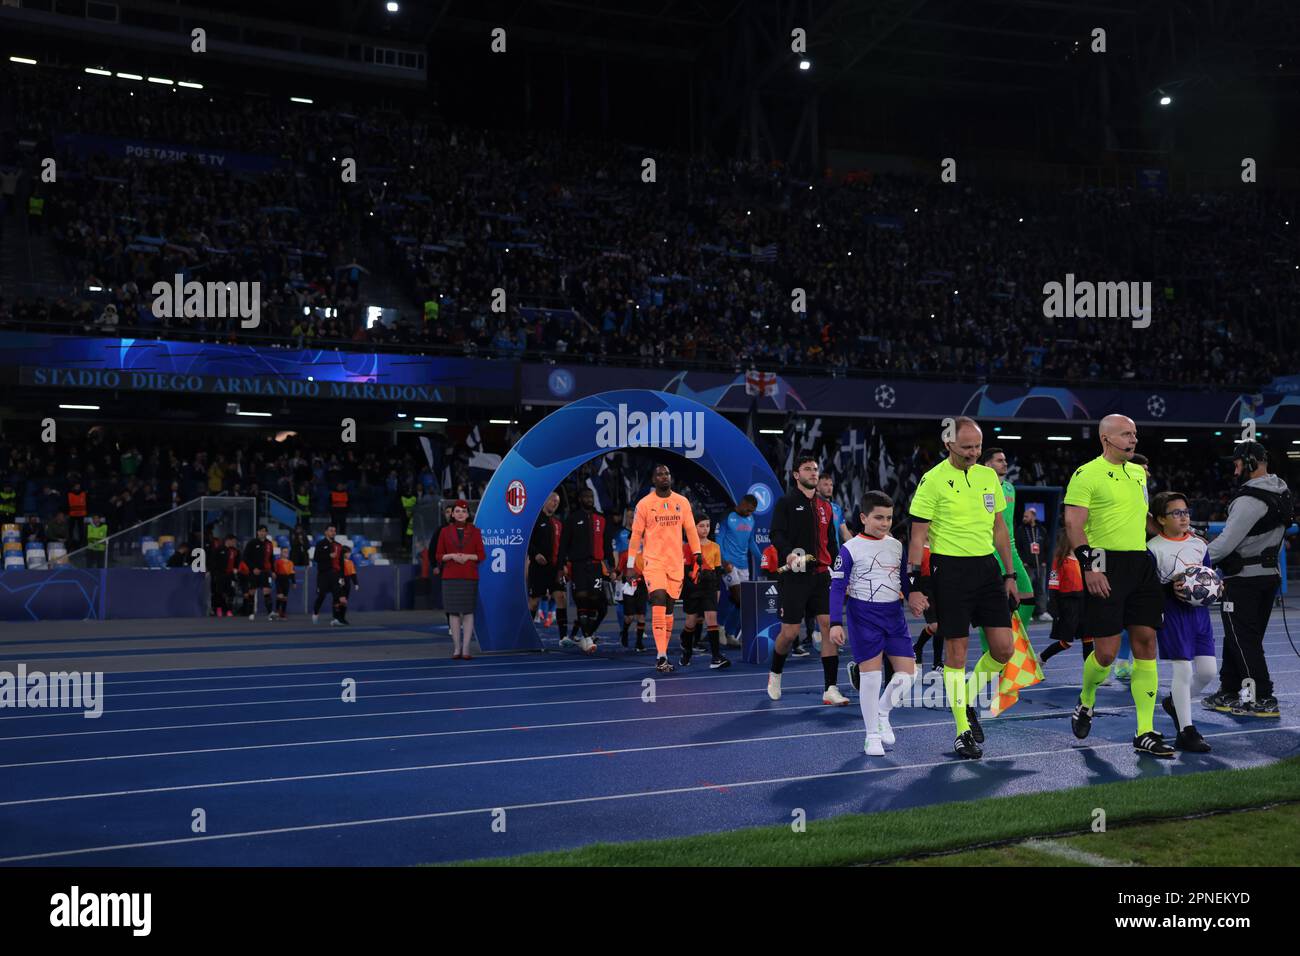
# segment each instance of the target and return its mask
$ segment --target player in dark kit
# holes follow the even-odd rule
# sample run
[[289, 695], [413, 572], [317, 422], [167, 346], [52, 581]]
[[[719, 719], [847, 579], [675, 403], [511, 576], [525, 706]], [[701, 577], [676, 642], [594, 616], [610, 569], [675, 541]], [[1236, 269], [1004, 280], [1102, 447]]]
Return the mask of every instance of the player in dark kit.
[[553, 491], [545, 503], [534, 527], [528, 546], [528, 585], [530, 616], [536, 614], [539, 601], [549, 598], [555, 603], [555, 620], [561, 640], [566, 637], [568, 626], [565, 588], [559, 580], [559, 554], [562, 523], [556, 514], [560, 501], [559, 495]]
[[570, 567], [578, 619], [583, 635], [580, 645], [584, 653], [592, 654], [596, 649], [595, 632], [607, 609], [604, 589], [605, 575], [605, 517], [594, 512], [594, 492], [585, 488], [578, 496], [578, 506], [564, 519], [559, 548], [560, 568]]
[[234, 617], [234, 613], [230, 606], [231, 590], [238, 578], [241, 563], [235, 535], [228, 535], [224, 540], [224, 544], [214, 547], [209, 565], [209, 569], [212, 576], [212, 595], [213, 609], [216, 616]]
[[334, 615], [330, 626], [343, 626], [337, 615], [337, 598], [343, 591], [344, 561], [345, 549], [335, 538], [336, 530], [334, 524], [325, 528], [325, 537], [315, 546], [314, 561], [317, 573], [317, 593], [313, 609], [312, 618], [313, 623], [317, 623], [320, 609], [327, 595], [331, 596]]
[[830, 627], [829, 609], [832, 553], [838, 554], [838, 535], [830, 502], [815, 493], [820, 468], [815, 457], [804, 455], [795, 462], [794, 484], [789, 492], [775, 503], [770, 534], [783, 570], [778, 579], [782, 626], [773, 651], [767, 689], [770, 700], [780, 700], [784, 665], [806, 616], [814, 616], [824, 637], [821, 649], [824, 680], [823, 704], [845, 707], [849, 702], [837, 688], [838, 649], [846, 640], [841, 633], [836, 640], [828, 639]]
[[263, 525], [257, 528], [257, 536], [246, 544], [243, 554], [243, 559], [248, 569], [248, 579], [246, 584], [245, 597], [249, 620], [255, 620], [256, 614], [255, 594], [260, 587], [265, 605], [268, 610], [268, 620], [274, 621], [276, 617], [271, 598], [271, 579], [274, 572], [275, 554], [275, 543], [269, 539], [267, 526]]

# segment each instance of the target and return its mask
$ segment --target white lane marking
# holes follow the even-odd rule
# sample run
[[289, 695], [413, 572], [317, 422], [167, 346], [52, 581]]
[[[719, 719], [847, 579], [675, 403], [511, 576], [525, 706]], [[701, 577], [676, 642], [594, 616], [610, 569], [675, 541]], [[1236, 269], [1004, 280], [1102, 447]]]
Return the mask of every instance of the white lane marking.
[[[478, 808], [259, 830], [113, 845], [97, 846], [0, 858], [0, 864], [114, 851], [321, 830], [492, 813], [499, 807]], [[799, 783], [817, 780], [914, 769], [922, 769], [961, 764], [950, 759], [940, 761], [843, 771], [659, 790], [635, 792], [512, 805], [499, 808], [507, 811], [556, 807], [619, 800], [672, 795], [777, 784]], [[1205, 736], [1222, 737], [1274, 732], [1297, 729], [1300, 725], [1225, 732]], [[998, 759], [1053, 757], [1062, 755], [1061, 749], [1004, 755]], [[1131, 747], [1131, 741], [1072, 748], [1071, 752]]]
[[[211, 727], [243, 726], [321, 720], [345, 719], [506, 709], [518, 707], [538, 707], [577, 704], [632, 702], [642, 704], [640, 694], [633, 696], [627, 696], [542, 702], [512, 703], [459, 707], [423, 708], [391, 712], [353, 713], [262, 719], [246, 721], [215, 722], [175, 725], [21, 735], [0, 736], [0, 745], [7, 741], [187, 729]], [[766, 694], [765, 687], [736, 690], [719, 690], [657, 695], [659, 700], [675, 698], [753, 693]], [[813, 690], [823, 687], [820, 683], [803, 685], [786, 685], [785, 691]], [[158, 710], [193, 709], [186, 707], [136, 709], [145, 711]], [[310, 701], [292, 700], [279, 703], [301, 703]], [[72, 716], [82, 716], [80, 710]], [[337, 702], [339, 698], [329, 698]]]
[[1072, 847], [1058, 841], [1047, 839], [1032, 839], [1021, 842], [1020, 846], [1073, 862], [1096, 867], [1133, 867], [1135, 863], [1117, 861]]

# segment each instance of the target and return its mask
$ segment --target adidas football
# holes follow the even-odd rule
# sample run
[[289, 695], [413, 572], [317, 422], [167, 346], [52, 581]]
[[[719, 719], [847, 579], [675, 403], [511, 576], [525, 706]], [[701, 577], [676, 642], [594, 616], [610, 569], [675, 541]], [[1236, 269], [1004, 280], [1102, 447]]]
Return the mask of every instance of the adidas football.
[[1222, 595], [1222, 582], [1214, 570], [1204, 566], [1196, 566], [1189, 569], [1175, 581], [1175, 594], [1181, 600], [1193, 606], [1207, 606], [1218, 602]]

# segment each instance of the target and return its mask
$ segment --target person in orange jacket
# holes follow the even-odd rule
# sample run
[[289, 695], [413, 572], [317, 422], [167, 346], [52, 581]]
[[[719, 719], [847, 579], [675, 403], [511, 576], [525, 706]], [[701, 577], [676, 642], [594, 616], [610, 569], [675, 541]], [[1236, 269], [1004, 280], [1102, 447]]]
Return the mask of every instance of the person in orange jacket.
[[695, 523], [700, 546], [701, 567], [696, 579], [692, 581], [689, 570], [694, 560], [689, 543], [682, 542], [685, 584], [682, 596], [686, 619], [681, 637], [682, 651], [679, 666], [689, 666], [702, 623], [705, 627], [711, 654], [710, 669], [725, 669], [732, 663], [720, 651], [720, 636], [717, 615], [717, 606], [720, 583], [719, 575], [722, 559], [719, 545], [708, 537], [712, 520], [707, 516], [701, 516]]
[[271, 614], [271, 620], [283, 619], [287, 617], [288, 598], [290, 590], [296, 583], [296, 569], [289, 556], [289, 548], [281, 548], [279, 559], [275, 562], [274, 569], [276, 588], [276, 611]]
[[356, 568], [349, 556], [351, 549], [344, 547], [343, 572], [340, 593], [336, 596], [335, 609], [335, 618], [346, 625], [350, 623], [347, 619], [348, 597], [353, 589], [359, 589], [359, 585]]

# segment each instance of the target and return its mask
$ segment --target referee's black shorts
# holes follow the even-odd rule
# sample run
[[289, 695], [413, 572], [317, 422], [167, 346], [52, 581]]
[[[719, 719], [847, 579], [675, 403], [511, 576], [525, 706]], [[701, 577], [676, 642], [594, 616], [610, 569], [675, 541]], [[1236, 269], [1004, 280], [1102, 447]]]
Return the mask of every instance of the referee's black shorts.
[[976, 557], [941, 555], [932, 552], [930, 558], [930, 592], [928, 597], [937, 619], [936, 637], [940, 639], [958, 639], [968, 637], [971, 626], [990, 628], [1011, 628], [1009, 599], [1004, 587], [1001, 568], [994, 554]]
[[1154, 556], [1148, 551], [1123, 551], [1105, 550], [1105, 574], [1111, 588], [1109, 597], [1100, 598], [1085, 589], [1083, 611], [1080, 626], [1080, 636], [1093, 638], [1117, 636], [1124, 628], [1135, 626], [1158, 628], [1162, 625], [1165, 596], [1158, 577]]
[[819, 572], [788, 572], [778, 575], [778, 592], [780, 603], [780, 619], [783, 624], [802, 624], [806, 617], [829, 615], [830, 576], [829, 570]]

